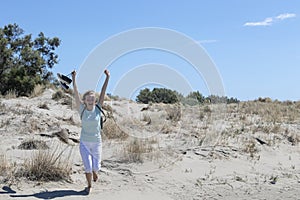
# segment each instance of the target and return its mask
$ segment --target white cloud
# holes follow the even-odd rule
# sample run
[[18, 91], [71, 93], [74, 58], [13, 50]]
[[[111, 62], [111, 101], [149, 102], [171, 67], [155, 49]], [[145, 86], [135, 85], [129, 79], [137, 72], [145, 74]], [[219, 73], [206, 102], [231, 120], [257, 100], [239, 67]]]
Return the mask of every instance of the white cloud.
[[289, 18], [293, 18], [296, 17], [296, 14], [292, 13], [284, 13], [286, 14], [281, 14], [275, 17], [269, 17], [262, 21], [254, 22], [247, 22], [243, 25], [246, 26], [270, 26], [275, 22], [279, 20], [284, 20]]
[[272, 18], [267, 18], [263, 21], [257, 22], [248, 22], [243, 25], [245, 26], [270, 26], [272, 24], [273, 20]]
[[292, 18], [296, 17], [296, 14], [292, 13], [284, 13], [286, 14], [281, 14], [276, 17], [276, 19], [282, 20], [290, 18]]

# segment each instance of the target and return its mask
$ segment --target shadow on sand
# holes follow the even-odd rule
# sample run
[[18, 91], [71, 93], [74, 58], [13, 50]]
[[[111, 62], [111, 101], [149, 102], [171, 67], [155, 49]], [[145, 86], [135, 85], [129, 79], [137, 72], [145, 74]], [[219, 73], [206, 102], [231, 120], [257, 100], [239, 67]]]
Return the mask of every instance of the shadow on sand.
[[3, 194], [10, 194], [10, 197], [16, 197], [14, 198], [23, 197], [33, 197], [41, 199], [53, 199], [61, 197], [72, 196], [84, 196], [88, 195], [87, 191], [84, 189], [81, 191], [68, 190], [64, 190], [46, 191], [33, 194], [21, 195], [16, 194], [16, 191], [12, 190], [10, 187], [4, 186], [2, 189], [5, 191], [0, 191], [0, 195]]
[[3, 190], [5, 191], [0, 191], [0, 194], [14, 194], [17, 192], [11, 189], [11, 188], [7, 186], [3, 186], [2, 189]]

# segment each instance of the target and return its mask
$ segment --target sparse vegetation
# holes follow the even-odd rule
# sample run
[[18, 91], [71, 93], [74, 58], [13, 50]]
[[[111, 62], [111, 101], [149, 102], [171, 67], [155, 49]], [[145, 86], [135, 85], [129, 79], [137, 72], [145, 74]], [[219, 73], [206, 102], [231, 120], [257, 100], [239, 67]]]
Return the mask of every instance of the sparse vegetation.
[[35, 85], [35, 86], [30, 96], [31, 98], [39, 96], [44, 92], [45, 88], [45, 86], [40, 84], [39, 84]]
[[251, 158], [254, 158], [256, 152], [257, 154], [258, 150], [256, 146], [256, 144], [254, 140], [250, 140], [252, 141], [247, 142], [244, 148], [244, 152], [249, 154]]
[[64, 180], [69, 181], [70, 179], [70, 175], [72, 171], [72, 166], [71, 161], [69, 156], [63, 156], [63, 153], [65, 153], [65, 150], [60, 150], [57, 148], [54, 150], [40, 150], [34, 153], [30, 159], [26, 159], [21, 169], [15, 174], [20, 177], [25, 177], [30, 180], [35, 181], [60, 181]]
[[[209, 162], [213, 170], [205, 172], [208, 176], [195, 178], [197, 187], [205, 187], [210, 180], [218, 184], [230, 184], [234, 181], [241, 182], [246, 184], [250, 176], [239, 174], [234, 175], [233, 179], [216, 176], [213, 168], [215, 158], [227, 160], [233, 158], [256, 163], [250, 166], [256, 167], [262, 159], [261, 155], [267, 151], [275, 151], [283, 145], [292, 149], [296, 149], [300, 142], [300, 136], [298, 132], [298, 125], [300, 121], [300, 103], [289, 101], [284, 102], [260, 100], [227, 104], [226, 114], [221, 115], [220, 106], [217, 102], [210, 102], [199, 93], [193, 93], [188, 100], [192, 99], [191, 103], [178, 103], [170, 104], [150, 102], [146, 105], [124, 100], [117, 100], [111, 104], [107, 103], [103, 105], [107, 118], [102, 131], [104, 159], [103, 164], [104, 170], [108, 170], [112, 174], [122, 174], [118, 177], [135, 176], [138, 170], [153, 167], [158, 169], [173, 165], [181, 159], [184, 163], [187, 159], [193, 162], [200, 160]], [[23, 157], [14, 162], [17, 153], [11, 157], [0, 156], [0, 181], [6, 184], [17, 184], [24, 181], [34, 184], [46, 181], [69, 181], [78, 175], [83, 179], [84, 175], [83, 166], [78, 160], [79, 153], [77, 149], [80, 136], [80, 120], [78, 112], [62, 103], [72, 96], [56, 88], [42, 92], [47, 98], [37, 96], [33, 98], [0, 99], [0, 129], [5, 137], [17, 136], [20, 143], [6, 148], [11, 156], [13, 151], [22, 152]], [[76, 146], [76, 162], [72, 162], [71, 153], [60, 148], [53, 149], [52, 142], [69, 147]], [[295, 170], [296, 163], [293, 163], [297, 154], [291, 154], [289, 160], [290, 170]], [[183, 163], [185, 175], [192, 175], [196, 170]], [[151, 181], [151, 175], [146, 174], [145, 179]], [[30, 134], [34, 139], [24, 140]], [[289, 171], [290, 177], [295, 178], [293, 172]], [[47, 142], [39, 139], [41, 135]], [[215, 115], [220, 118], [217, 122]], [[67, 129], [67, 132], [58, 131]], [[199, 98], [202, 103], [197, 102]], [[107, 174], [103, 174], [105, 179]], [[261, 177], [257, 177], [261, 182]]]
[[127, 134], [121, 129], [120, 128], [112, 118], [108, 118], [104, 125], [103, 129], [103, 133], [104, 139], [126, 139], [128, 136], [128, 134]]
[[146, 140], [142, 140], [135, 138], [132, 141], [131, 139], [124, 148], [124, 155], [123, 157], [124, 161], [138, 163], [142, 163], [147, 155], [148, 154], [150, 154], [153, 150], [152, 143]]
[[296, 120], [300, 118], [300, 113], [298, 108], [297, 110], [297, 103], [291, 103], [291, 104], [284, 102], [268, 102], [254, 101], [251, 101], [247, 102], [242, 102], [240, 108], [239, 112], [243, 114], [254, 115], [260, 116], [262, 118], [267, 122], [270, 122], [274, 124], [279, 123], [292, 123]]
[[120, 97], [116, 95], [108, 94], [105, 96], [105, 101], [111, 100], [116, 101], [120, 100]]
[[236, 98], [231, 97], [231, 98], [224, 96], [222, 97], [214, 95], [211, 95], [207, 97], [203, 96], [199, 91], [195, 91], [191, 92], [185, 97], [181, 94], [176, 91], [174, 91], [164, 88], [155, 88], [151, 91], [147, 88], [140, 90], [140, 92], [136, 99], [137, 102], [148, 104], [149, 103], [161, 103], [172, 104], [180, 102], [185, 105], [189, 105], [192, 106], [202, 104], [216, 104], [223, 103], [228, 104], [235, 103], [239, 103], [240, 101]]
[[59, 89], [52, 95], [52, 99], [57, 101], [61, 101], [59, 102], [63, 105], [67, 105], [70, 106], [71, 109], [74, 105], [74, 102], [72, 96], [70, 96], [70, 94], [65, 92], [60, 89]]
[[142, 121], [146, 122], [147, 125], [151, 124], [151, 120], [152, 121], [150, 116], [148, 115], [150, 114], [144, 113], [143, 114]]
[[72, 108], [74, 102], [72, 98], [73, 97], [68, 96], [64, 96], [64, 97], [61, 103], [63, 105], [67, 105], [71, 107]]
[[1, 154], [0, 155], [0, 176], [6, 175], [7, 172], [10, 167], [10, 165], [5, 155]]
[[52, 99], [57, 101], [61, 99], [65, 96], [64, 92], [62, 90], [58, 90], [52, 95]]
[[4, 94], [6, 99], [12, 99], [17, 98], [17, 96], [16, 91], [11, 89], [12, 90], [9, 90]]
[[21, 143], [18, 147], [20, 149], [27, 150], [31, 150], [35, 149], [40, 150], [49, 149], [49, 146], [47, 145], [45, 141], [40, 140], [28, 139], [30, 140], [26, 140]]
[[170, 121], [176, 122], [180, 120], [181, 118], [181, 108], [179, 104], [171, 106], [169, 106], [166, 108], [167, 116], [167, 120], [172, 120]]

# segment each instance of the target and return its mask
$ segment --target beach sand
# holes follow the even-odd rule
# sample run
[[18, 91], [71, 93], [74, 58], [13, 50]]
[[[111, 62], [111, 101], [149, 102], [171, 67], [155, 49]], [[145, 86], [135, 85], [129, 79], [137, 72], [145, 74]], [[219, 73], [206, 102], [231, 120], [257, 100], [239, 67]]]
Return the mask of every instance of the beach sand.
[[[99, 174], [99, 180], [93, 184], [92, 189], [88, 196], [84, 191], [86, 184], [83, 167], [80, 156], [78, 143], [67, 139], [68, 144], [64, 143], [57, 137], [47, 137], [66, 129], [68, 138], [79, 139], [80, 127], [80, 121], [78, 112], [72, 108], [72, 99], [67, 96], [58, 100], [51, 99], [56, 91], [48, 89], [41, 96], [30, 98], [0, 99], [0, 134], [1, 138], [0, 155], [2, 159], [0, 178], [0, 199], [96, 199], [115, 200], [120, 199], [141, 200], [159, 199], [164, 200], [229, 199], [300, 199], [299, 193], [300, 189], [300, 114], [296, 102], [288, 105], [281, 103], [244, 102], [228, 105], [175, 106], [159, 104], [140, 104], [127, 100], [108, 100], [104, 103], [110, 108], [109, 120], [104, 124], [102, 155], [102, 168]], [[34, 181], [16, 174], [33, 155], [40, 151], [54, 151], [61, 152], [60, 158], [69, 162], [71, 167], [69, 180], [64, 180], [47, 182], [38, 180]], [[25, 150], [19, 148], [23, 141], [44, 141], [50, 149], [44, 150]], [[269, 112], [260, 112], [263, 108]], [[277, 109], [277, 114], [271, 111]]]

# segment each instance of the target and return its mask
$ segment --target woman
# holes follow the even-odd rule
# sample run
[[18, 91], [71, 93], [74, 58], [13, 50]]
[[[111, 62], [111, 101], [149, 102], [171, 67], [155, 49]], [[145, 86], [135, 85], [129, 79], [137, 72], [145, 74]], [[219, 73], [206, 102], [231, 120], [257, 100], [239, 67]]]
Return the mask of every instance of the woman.
[[101, 141], [101, 129], [100, 125], [101, 115], [101, 111], [97, 108], [96, 104], [102, 107], [107, 86], [110, 76], [109, 70], [105, 70], [104, 72], [106, 76], [98, 101], [96, 97], [96, 92], [92, 91], [88, 91], [83, 94], [83, 99], [80, 98], [76, 83], [76, 71], [72, 71], [72, 76], [73, 86], [77, 110], [78, 110], [81, 117], [81, 123], [80, 146], [80, 152], [82, 160], [84, 165], [86, 178], [88, 184], [86, 190], [89, 195], [92, 185], [92, 177], [95, 183], [98, 179], [97, 173], [101, 167], [101, 150], [102, 146]]

